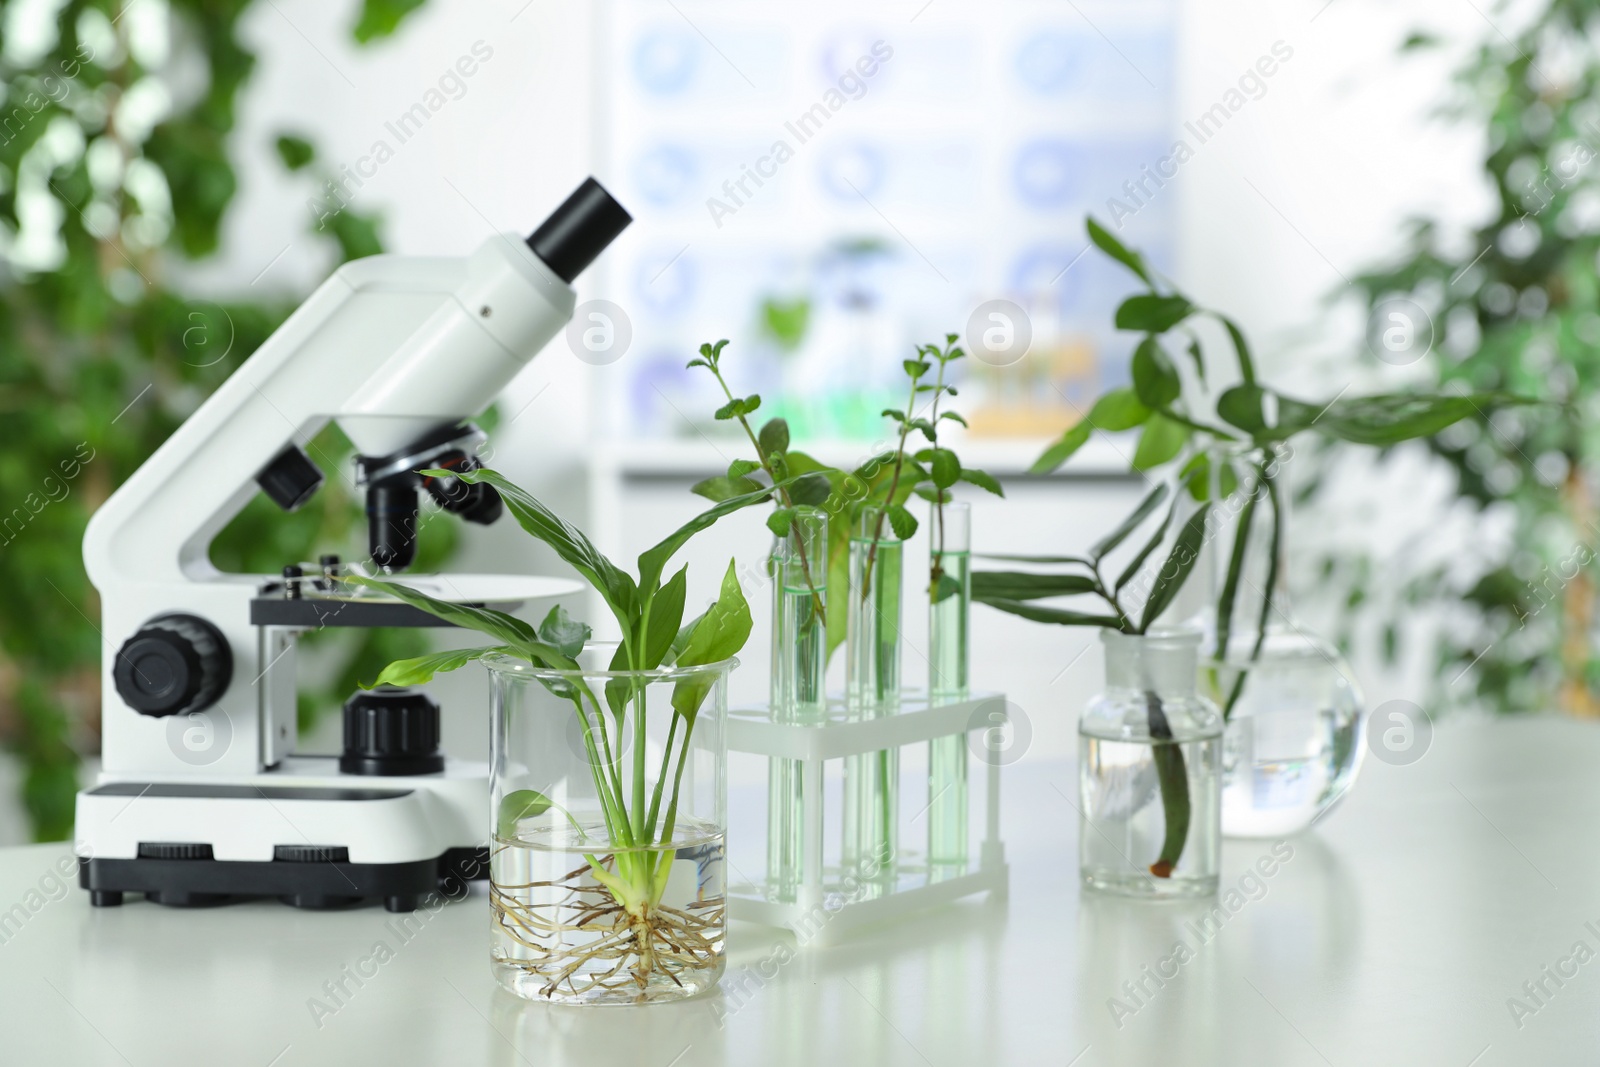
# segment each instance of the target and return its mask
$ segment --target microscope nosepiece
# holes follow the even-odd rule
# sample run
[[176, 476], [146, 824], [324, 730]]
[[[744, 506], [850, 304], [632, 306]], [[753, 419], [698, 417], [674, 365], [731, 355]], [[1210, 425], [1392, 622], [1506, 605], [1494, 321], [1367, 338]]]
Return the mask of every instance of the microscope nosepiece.
[[585, 180], [526, 240], [530, 249], [568, 285], [632, 222], [632, 216], [591, 176]]

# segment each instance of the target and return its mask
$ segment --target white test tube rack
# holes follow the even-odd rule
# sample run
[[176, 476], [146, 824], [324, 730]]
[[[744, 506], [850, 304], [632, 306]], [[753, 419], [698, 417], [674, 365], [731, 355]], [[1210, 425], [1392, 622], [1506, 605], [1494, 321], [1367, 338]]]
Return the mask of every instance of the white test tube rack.
[[776, 887], [767, 882], [728, 885], [729, 911], [731, 918], [793, 930], [801, 944], [828, 944], [865, 925], [984, 892], [1004, 896], [1008, 883], [1008, 870], [999, 833], [1000, 765], [996, 759], [968, 760], [984, 764], [984, 831], [974, 860], [970, 855], [967, 864], [929, 864], [925, 856], [903, 849], [891, 860], [892, 873], [870, 881], [866, 891], [849, 884], [838, 867], [825, 867], [824, 836], [842, 833], [843, 814], [834, 810], [825, 823], [823, 808], [824, 762], [1004, 727], [1008, 720], [1004, 695], [990, 692], [978, 693], [960, 701], [933, 705], [922, 691], [905, 691], [895, 713], [868, 719], [850, 717], [841, 698], [829, 698], [825, 720], [801, 724], [774, 722], [766, 703], [729, 710], [727, 736], [729, 751], [795, 760], [801, 769], [804, 804], [802, 868], [792, 900], [777, 899]]

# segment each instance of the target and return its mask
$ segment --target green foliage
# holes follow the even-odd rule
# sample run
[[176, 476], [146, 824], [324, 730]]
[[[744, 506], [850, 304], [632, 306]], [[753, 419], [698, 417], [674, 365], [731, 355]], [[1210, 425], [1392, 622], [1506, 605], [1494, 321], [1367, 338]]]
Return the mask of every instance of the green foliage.
[[689, 362], [688, 367], [703, 367], [712, 373], [728, 402], [714, 414], [717, 419], [736, 419], [758, 458], [731, 461], [726, 477], [708, 479], [694, 486], [691, 491], [717, 502], [772, 487], [771, 497], [777, 506], [767, 520], [768, 527], [778, 539], [790, 537], [796, 507], [829, 504], [832, 517], [829, 528], [829, 560], [808, 560], [804, 543], [797, 539], [794, 546], [807, 588], [811, 593], [813, 621], [825, 627], [830, 637], [829, 652], [836, 644], [830, 639], [837, 623], [842, 640], [843, 612], [828, 609], [836, 584], [847, 581], [847, 571], [840, 566], [836, 580], [832, 560], [836, 553], [842, 558], [848, 547], [849, 524], [841, 523], [835, 493], [840, 472], [824, 467], [802, 453], [790, 453], [791, 437], [787, 422], [780, 418], [770, 419], [756, 433], [747, 417], [759, 407], [759, 397], [736, 398], [721, 369], [720, 358], [729, 341], [724, 339], [714, 344], [701, 344], [700, 357]]
[[[987, 555], [980, 558], [1030, 563], [1036, 566], [1066, 566], [1074, 569], [1061, 573], [1051, 571], [979, 570], [972, 575], [972, 596], [975, 601], [1030, 620], [1060, 625], [1107, 628], [1130, 634], [1146, 634], [1182, 588], [1197, 562], [1211, 504], [1202, 504], [1188, 516], [1159, 569], [1152, 574], [1148, 587], [1138, 590], [1143, 599], [1142, 606], [1129, 602], [1124, 594], [1146, 562], [1165, 540], [1184, 493], [1163, 482], [1156, 485], [1120, 523], [1091, 547], [1087, 556]], [[1106, 583], [1101, 566], [1170, 498], [1165, 517], [1122, 570], [1113, 586]], [[1062, 596], [1089, 596], [1100, 602], [1094, 608], [1041, 606], [1034, 601]]]
[[425, 4], [426, 0], [363, 0], [359, 18], [351, 33], [357, 42], [366, 43], [392, 35], [405, 18]]
[[[1326, 403], [1310, 403], [1276, 392], [1258, 382], [1252, 354], [1243, 331], [1229, 317], [1201, 307], [1157, 280], [1141, 256], [1090, 219], [1086, 225], [1092, 243], [1143, 281], [1148, 291], [1126, 299], [1115, 312], [1116, 327], [1145, 333], [1134, 352], [1131, 367], [1132, 387], [1113, 389], [1098, 399], [1086, 417], [1049, 447], [1033, 465], [1034, 472], [1050, 472], [1066, 462], [1096, 431], [1140, 430], [1131, 466], [1144, 473], [1177, 466], [1175, 479], [1200, 506], [1195, 515], [1204, 515], [1213, 502], [1212, 478], [1224, 499], [1239, 490], [1241, 468], [1249, 474], [1249, 498], [1235, 527], [1235, 557], [1241, 556], [1249, 542], [1245, 526], [1259, 497], [1271, 501], [1273, 548], [1279, 543], [1276, 475], [1280, 445], [1299, 434], [1316, 433], [1327, 440], [1382, 447], [1433, 436], [1448, 428], [1525, 402], [1498, 390], [1499, 382], [1478, 391], [1339, 396]], [[1205, 536], [1190, 520], [1180, 529], [1133, 632], [1143, 632], [1174, 597]], [[1209, 383], [1218, 381], [1218, 368], [1208, 366], [1206, 349], [1188, 323], [1199, 316], [1216, 320], [1228, 337], [1236, 383], [1220, 391], [1207, 409]], [[1170, 510], [1152, 542], [1128, 565], [1110, 591], [1096, 590], [1115, 610], [1120, 629], [1133, 625], [1115, 598], [1131, 582], [1175, 518]], [[1098, 561], [1150, 515], [1168, 489], [1164, 482], [1089, 557], [1096, 581]], [[1219, 598], [1216, 633], [1229, 634], [1243, 565], [1234, 558]], [[1189, 390], [1162, 340], [1182, 328], [1199, 388]], [[975, 591], [990, 580], [975, 578]], [[1275, 577], [1276, 555], [1268, 562]], [[1016, 603], [1015, 593], [999, 598]]]
[[[1456, 77], [1448, 114], [1477, 132], [1490, 208], [1467, 233], [1447, 232], [1434, 220], [1413, 219], [1395, 258], [1353, 279], [1369, 309], [1383, 317], [1382, 304], [1396, 297], [1409, 299], [1431, 319], [1433, 350], [1409, 371], [1427, 387], [1455, 395], [1507, 391], [1549, 402], [1546, 407], [1502, 414], [1489, 427], [1467, 423], [1426, 440], [1426, 448], [1453, 474], [1458, 511], [1495, 514], [1512, 526], [1501, 550], [1475, 543], [1471, 563], [1414, 574], [1387, 574], [1363, 553], [1337, 554], [1322, 561], [1328, 584], [1341, 596], [1394, 591], [1359, 599], [1366, 609], [1348, 612], [1351, 631], [1377, 617], [1438, 607], [1452, 620], [1431, 637], [1441, 700], [1507, 713], [1557, 706], [1588, 717], [1600, 712], [1600, 660], [1594, 642], [1597, 537], [1594, 489], [1600, 442], [1592, 415], [1600, 395], [1600, 234], [1589, 220], [1600, 185], [1600, 45], [1593, 33], [1594, 4], [1572, 0], [1548, 0], [1522, 13], [1509, 36], [1484, 29]], [[1440, 42], [1433, 34], [1413, 33], [1401, 50], [1428, 49]]]
[[[70, 835], [80, 752], [96, 749], [99, 721], [99, 605], [81, 563], [81, 539], [88, 516], [285, 317], [293, 305], [250, 296], [217, 300], [188, 297], [166, 281], [167, 257], [194, 258], [213, 252], [238, 182], [228, 152], [238, 99], [256, 63], [237, 33], [251, 0], [171, 0], [173, 61], [159, 70], [144, 67], [119, 5], [68, 0], [53, 13], [52, 35], [38, 55], [0, 61], [0, 223], [44, 255], [8, 261], [0, 290], [0, 576], [8, 594], [0, 600], [0, 739], [24, 764], [22, 799], [38, 840]], [[215, 558], [237, 569], [274, 572], [285, 562], [344, 547], [350, 505], [331, 479], [317, 500], [288, 516], [258, 497], [219, 539]], [[308, 695], [307, 707], [335, 707], [354, 686], [354, 673], [422, 649], [407, 631], [376, 631], [366, 640], [324, 639], [345, 661], [329, 691]], [[149, 130], [109, 122], [108, 115], [126, 89], [148, 78], [160, 83], [177, 71], [198, 75], [172, 94], [179, 107]], [[124, 161], [109, 179], [91, 180], [85, 146], [103, 143]], [[333, 235], [342, 255], [377, 246], [373, 229], [364, 243], [348, 240], [372, 222], [349, 210], [345, 238]], [[330, 472], [346, 445], [325, 434], [313, 455]], [[117, 48], [106, 49], [90, 29], [98, 22], [116, 36]], [[129, 178], [157, 170], [166, 194]], [[0, 22], [8, 26], [21, 0], [0, 0]]]
[[299, 136], [286, 134], [278, 137], [275, 143], [276, 150], [285, 167], [291, 171], [299, 171], [314, 161], [316, 157], [315, 149], [309, 141]]

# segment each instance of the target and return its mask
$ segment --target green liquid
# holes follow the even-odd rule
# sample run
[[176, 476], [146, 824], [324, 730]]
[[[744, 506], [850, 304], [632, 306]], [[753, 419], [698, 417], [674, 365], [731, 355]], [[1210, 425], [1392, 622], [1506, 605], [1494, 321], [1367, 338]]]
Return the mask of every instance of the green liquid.
[[[821, 720], [825, 713], [826, 626], [817, 617], [817, 602], [825, 597], [824, 589], [814, 591], [798, 579], [799, 567], [792, 563], [785, 565], [774, 588], [771, 701], [774, 722], [796, 723]], [[772, 757], [769, 762], [768, 883], [776, 900], [794, 902], [804, 876], [804, 843], [805, 839], [803, 773], [801, 761]]]
[[[950, 551], [935, 554], [929, 582], [929, 692], [932, 703], [958, 702], [969, 698], [970, 553]], [[929, 744], [928, 850], [930, 862], [937, 864], [966, 864], [968, 857], [968, 759], [965, 733], [934, 739]], [[958, 589], [935, 601], [933, 595], [944, 584], [941, 578], [954, 579]]]
[[[898, 541], [877, 541], [856, 537], [850, 544], [850, 559], [847, 710], [853, 718], [876, 718], [897, 712], [900, 692], [900, 650], [903, 547]], [[892, 749], [845, 758], [842, 862], [846, 870], [874, 870], [880, 878], [890, 873], [897, 847], [899, 751]]]
[[964, 551], [939, 553], [934, 559], [943, 576], [955, 580], [960, 590], [936, 601], [930, 600], [930, 642], [929, 691], [936, 699], [965, 700], [968, 693], [970, 594], [970, 553]]

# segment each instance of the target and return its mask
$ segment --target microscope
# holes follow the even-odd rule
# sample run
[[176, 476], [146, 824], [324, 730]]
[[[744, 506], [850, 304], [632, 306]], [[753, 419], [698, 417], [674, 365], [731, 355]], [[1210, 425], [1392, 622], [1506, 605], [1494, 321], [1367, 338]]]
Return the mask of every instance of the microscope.
[[[297, 755], [296, 638], [322, 626], [442, 626], [432, 615], [339, 581], [347, 566], [330, 555], [311, 565], [289, 564], [280, 576], [221, 574], [209, 560], [210, 542], [258, 491], [287, 511], [310, 501], [326, 477], [302, 446], [332, 419], [358, 450], [354, 479], [365, 492], [371, 557], [359, 573], [394, 573], [414, 560], [421, 493], [467, 522], [493, 523], [503, 506], [492, 487], [419, 474], [424, 469], [471, 470], [483, 435], [471, 423], [569, 320], [576, 300], [570, 284], [632, 220], [628, 213], [590, 177], [529, 238], [498, 234], [465, 259], [379, 255], [344, 264], [93, 514], [84, 538], [84, 563], [102, 602], [102, 769], [95, 784], [77, 794], [76, 827], [81, 883], [95, 906], [119, 905], [130, 891], [171, 907], [271, 896], [303, 908], [336, 907], [376, 898], [390, 911], [410, 911], [442, 885], [487, 876], [488, 766], [447, 758], [439, 751], [440, 709], [423, 691], [383, 688], [353, 695], [344, 707], [344, 751], [339, 757]], [[438, 597], [504, 609], [579, 589], [565, 579], [441, 574], [407, 581]]]

